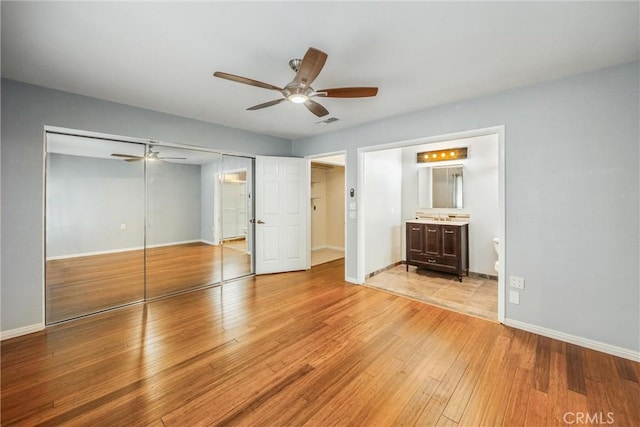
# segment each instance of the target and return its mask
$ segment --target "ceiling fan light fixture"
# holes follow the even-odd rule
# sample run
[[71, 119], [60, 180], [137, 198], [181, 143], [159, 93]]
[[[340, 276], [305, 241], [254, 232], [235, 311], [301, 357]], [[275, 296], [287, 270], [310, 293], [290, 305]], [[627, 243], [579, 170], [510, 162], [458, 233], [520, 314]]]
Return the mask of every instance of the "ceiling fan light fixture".
[[297, 104], [301, 104], [307, 101], [308, 99], [307, 95], [295, 93], [288, 96], [288, 100], [292, 102]]

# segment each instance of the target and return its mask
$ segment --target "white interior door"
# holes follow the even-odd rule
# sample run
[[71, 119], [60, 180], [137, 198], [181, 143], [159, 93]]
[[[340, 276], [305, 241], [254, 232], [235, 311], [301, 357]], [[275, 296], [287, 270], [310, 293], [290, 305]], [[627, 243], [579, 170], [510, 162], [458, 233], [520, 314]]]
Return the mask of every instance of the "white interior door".
[[255, 211], [256, 233], [256, 273], [260, 274], [290, 271], [306, 269], [307, 227], [306, 166], [305, 159], [297, 158], [256, 156], [256, 171]]

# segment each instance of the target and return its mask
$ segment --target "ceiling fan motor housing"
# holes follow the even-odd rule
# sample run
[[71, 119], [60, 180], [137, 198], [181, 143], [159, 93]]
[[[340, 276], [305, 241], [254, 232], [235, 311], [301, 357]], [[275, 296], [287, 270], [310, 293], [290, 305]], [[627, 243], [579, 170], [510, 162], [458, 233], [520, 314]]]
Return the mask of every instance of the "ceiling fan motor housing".
[[292, 70], [297, 73], [302, 62], [302, 59], [298, 58], [294, 58], [289, 61], [289, 65]]

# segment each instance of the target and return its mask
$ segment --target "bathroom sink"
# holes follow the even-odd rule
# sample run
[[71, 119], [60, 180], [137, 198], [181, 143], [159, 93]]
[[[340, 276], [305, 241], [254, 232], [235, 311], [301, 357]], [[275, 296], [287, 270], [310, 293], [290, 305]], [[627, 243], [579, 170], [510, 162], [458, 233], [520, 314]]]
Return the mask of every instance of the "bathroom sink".
[[415, 219], [413, 220], [408, 220], [407, 222], [419, 223], [424, 224], [434, 224], [453, 225], [457, 226], [464, 225], [468, 224], [470, 222], [466, 220], [445, 220], [423, 219]]

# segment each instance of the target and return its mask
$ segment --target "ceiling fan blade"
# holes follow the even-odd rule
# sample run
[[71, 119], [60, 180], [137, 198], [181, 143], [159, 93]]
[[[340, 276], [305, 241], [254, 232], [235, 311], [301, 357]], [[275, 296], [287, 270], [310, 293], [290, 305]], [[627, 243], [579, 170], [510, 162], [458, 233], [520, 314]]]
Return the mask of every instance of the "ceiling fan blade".
[[141, 159], [144, 157], [140, 156], [130, 155], [126, 154], [114, 153], [110, 156], [117, 157], [133, 159]]
[[303, 58], [294, 80], [295, 83], [305, 86], [310, 86], [311, 84], [316, 78], [322, 69], [327, 59], [327, 54], [317, 49], [310, 47]]
[[187, 160], [187, 158], [181, 157], [158, 157], [159, 160]]
[[314, 114], [319, 117], [322, 117], [329, 114], [328, 110], [325, 107], [318, 103], [314, 101], [309, 99], [309, 100], [305, 101], [304, 104], [307, 108], [310, 111]]
[[132, 158], [124, 159], [124, 161], [129, 162], [136, 162], [141, 161], [145, 158], [141, 157], [139, 158]]
[[244, 77], [239, 76], [227, 73], [217, 71], [213, 75], [217, 77], [248, 85], [262, 88], [271, 90], [282, 91], [282, 88], [266, 83]]
[[286, 98], [281, 98], [283, 99], [279, 99], [260, 104], [247, 108], [247, 110], [251, 110], [251, 111], [260, 109], [276, 105], [287, 100]]
[[343, 88], [338, 88], [324, 89], [316, 91], [317, 96], [327, 97], [342, 98], [348, 98], [371, 97], [376, 96], [378, 91], [378, 87], [347, 87]]

